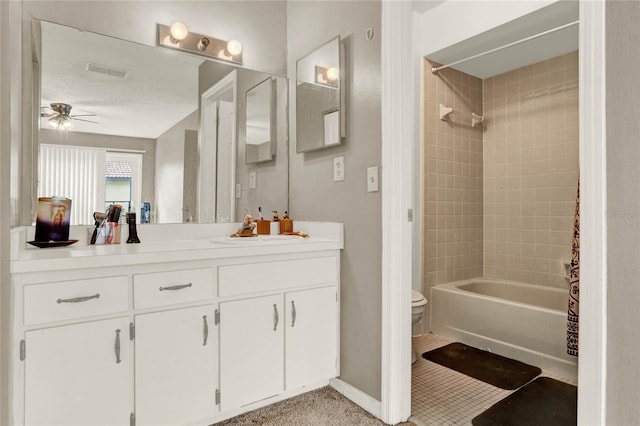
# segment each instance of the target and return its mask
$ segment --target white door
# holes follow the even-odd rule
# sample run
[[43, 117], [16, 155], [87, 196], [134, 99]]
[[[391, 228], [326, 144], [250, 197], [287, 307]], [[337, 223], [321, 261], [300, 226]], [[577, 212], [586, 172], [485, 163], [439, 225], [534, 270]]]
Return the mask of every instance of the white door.
[[217, 346], [215, 336], [214, 313], [211, 305], [140, 315], [136, 316], [135, 356], [136, 366], [135, 373], [136, 393], [136, 425], [172, 425], [201, 422], [213, 416], [215, 407], [216, 374], [217, 364], [216, 360]]
[[198, 200], [198, 215], [200, 222], [215, 222], [215, 198], [217, 154], [217, 129], [218, 115], [217, 101], [208, 99], [203, 96], [202, 100], [200, 129], [199, 134], [199, 153]]
[[129, 323], [126, 317], [26, 332], [25, 387], [25, 425], [62, 425], [66, 426], [107, 425], [129, 425], [132, 402], [130, 344], [128, 329]]
[[284, 344], [283, 340], [284, 318], [282, 307], [282, 295], [275, 295], [220, 303], [220, 386], [222, 411], [243, 406], [281, 393], [284, 387]]
[[235, 107], [233, 102], [218, 101], [218, 118], [219, 120], [217, 136], [217, 163], [216, 212], [216, 222], [220, 223], [233, 222], [234, 218], [235, 190], [234, 192], [235, 182]]
[[337, 352], [337, 301], [336, 286], [293, 292], [285, 294], [286, 328], [285, 336], [286, 376], [286, 389], [289, 390], [313, 384], [337, 376]]

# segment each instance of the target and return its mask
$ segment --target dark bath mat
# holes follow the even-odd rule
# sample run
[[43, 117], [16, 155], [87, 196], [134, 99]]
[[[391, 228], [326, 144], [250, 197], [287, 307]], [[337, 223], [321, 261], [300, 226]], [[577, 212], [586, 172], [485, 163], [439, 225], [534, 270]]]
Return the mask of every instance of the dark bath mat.
[[529, 383], [502, 400], [498, 402], [479, 415], [472, 419], [472, 426], [538, 426], [542, 425], [549, 426], [575, 426], [577, 422], [577, 387], [546, 377], [540, 377]]
[[521, 362], [469, 346], [461, 343], [455, 342], [437, 349], [423, 353], [421, 357], [500, 388], [508, 390], [514, 390], [529, 382], [541, 373], [541, 369]]

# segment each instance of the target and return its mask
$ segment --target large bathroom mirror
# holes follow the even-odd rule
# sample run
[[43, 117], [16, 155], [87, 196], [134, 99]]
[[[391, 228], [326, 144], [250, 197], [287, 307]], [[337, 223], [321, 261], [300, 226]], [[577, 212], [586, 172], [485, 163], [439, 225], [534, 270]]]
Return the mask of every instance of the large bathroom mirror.
[[[287, 107], [287, 78], [272, 75], [167, 49], [138, 44], [44, 21], [34, 20], [34, 92], [40, 92], [40, 103], [34, 109], [34, 117], [39, 117], [38, 196], [63, 195], [73, 199], [72, 224], [93, 224], [92, 212], [104, 210], [109, 203], [121, 203], [125, 210], [135, 211], [142, 223], [239, 222], [247, 209], [288, 210]], [[269, 159], [246, 164], [245, 159], [258, 143], [249, 124], [262, 126], [264, 113], [270, 114]], [[270, 97], [269, 110], [244, 101], [252, 98], [253, 89], [269, 81], [270, 94], [258, 93], [257, 98]], [[62, 176], [63, 190], [57, 189], [56, 176]]]
[[297, 153], [312, 151], [340, 144], [346, 132], [344, 93], [344, 57], [342, 45], [338, 36], [298, 60], [296, 71], [296, 105]]
[[275, 146], [273, 121], [275, 117], [274, 99], [274, 79], [268, 78], [246, 92], [246, 144], [245, 159], [247, 164], [269, 161], [273, 158]]

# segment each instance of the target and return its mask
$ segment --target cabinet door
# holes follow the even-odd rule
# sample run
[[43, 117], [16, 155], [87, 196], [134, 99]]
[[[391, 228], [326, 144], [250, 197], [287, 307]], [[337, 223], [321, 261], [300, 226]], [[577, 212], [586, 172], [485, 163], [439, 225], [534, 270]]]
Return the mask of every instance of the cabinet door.
[[129, 425], [132, 402], [130, 344], [128, 329], [128, 318], [111, 319], [26, 332], [25, 387], [25, 425], [111, 425]]
[[136, 410], [136, 424], [141, 425], [171, 425], [192, 423], [210, 418], [214, 415], [216, 382], [216, 344], [213, 306], [201, 306], [140, 315], [136, 316], [135, 358]]
[[284, 318], [282, 307], [282, 294], [220, 303], [220, 377], [221, 407], [222, 411], [238, 407], [279, 394], [283, 391], [284, 381], [284, 344], [283, 340]]
[[337, 304], [336, 287], [329, 287], [286, 293], [285, 298], [286, 322], [285, 340], [286, 344], [286, 389], [289, 390], [313, 384], [336, 376], [337, 318]]

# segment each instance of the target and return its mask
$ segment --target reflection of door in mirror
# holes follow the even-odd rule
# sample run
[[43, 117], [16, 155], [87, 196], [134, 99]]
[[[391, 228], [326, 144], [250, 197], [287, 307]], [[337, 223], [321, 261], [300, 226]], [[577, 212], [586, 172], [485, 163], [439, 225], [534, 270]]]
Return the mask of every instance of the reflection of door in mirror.
[[114, 203], [122, 204], [124, 213], [140, 205], [141, 195], [142, 155], [133, 153], [114, 153], [102, 148], [81, 147], [61, 145], [41, 144], [40, 151], [38, 196], [63, 196], [72, 199], [71, 223], [77, 225], [93, 223], [93, 211], [105, 211], [107, 205]]
[[201, 113], [199, 137], [200, 159], [198, 179], [198, 222], [230, 222], [234, 220], [235, 208], [234, 198], [235, 178], [236, 115], [237, 71], [232, 71], [201, 95]]
[[245, 119], [246, 131], [245, 164], [250, 164], [262, 162], [271, 160], [275, 151], [275, 125], [274, 120], [275, 116], [274, 105], [274, 80], [270, 77], [257, 85], [246, 92], [246, 115]]

